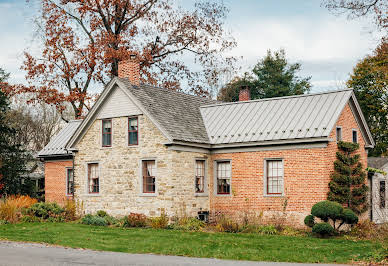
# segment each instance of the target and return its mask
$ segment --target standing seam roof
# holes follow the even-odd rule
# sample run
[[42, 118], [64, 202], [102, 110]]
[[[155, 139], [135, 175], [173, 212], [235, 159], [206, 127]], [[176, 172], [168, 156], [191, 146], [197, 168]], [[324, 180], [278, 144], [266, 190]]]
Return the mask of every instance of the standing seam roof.
[[255, 142], [275, 140], [281, 140], [298, 139], [316, 137], [328, 137], [339, 116], [352, 94], [352, 89], [347, 90], [336, 91], [314, 94], [310, 94], [242, 102], [218, 104], [201, 107], [201, 112], [203, 119], [211, 144], [221, 144], [245, 142]]

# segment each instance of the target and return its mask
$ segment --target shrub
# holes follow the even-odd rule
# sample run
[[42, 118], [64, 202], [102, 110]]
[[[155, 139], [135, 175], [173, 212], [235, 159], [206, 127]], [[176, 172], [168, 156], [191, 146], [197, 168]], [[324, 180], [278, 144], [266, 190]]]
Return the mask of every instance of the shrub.
[[88, 214], [84, 216], [81, 221], [82, 224], [90, 225], [101, 226], [107, 226], [107, 223], [105, 218], [104, 217], [96, 216], [89, 214]]
[[352, 225], [355, 224], [357, 224], [359, 219], [358, 220], [358, 216], [350, 209], [344, 209], [341, 215], [341, 219], [342, 219], [344, 223]]
[[65, 217], [67, 221], [73, 221], [77, 219], [77, 206], [76, 202], [72, 199], [67, 199], [64, 206]]
[[10, 223], [6, 220], [0, 220], [0, 225], [4, 225]]
[[150, 219], [150, 224], [152, 228], [160, 229], [165, 228], [167, 228], [169, 219], [168, 218], [163, 212], [162, 215], [158, 217], [154, 217]]
[[108, 216], [107, 212], [103, 210], [98, 210], [100, 211], [97, 211], [96, 215], [100, 217], [104, 217]]
[[17, 222], [22, 217], [21, 213], [24, 208], [28, 208], [29, 207], [37, 202], [37, 200], [28, 196], [12, 195], [6, 198], [7, 199], [0, 200], [0, 218], [1, 220], [5, 220], [11, 223]]
[[26, 223], [42, 222], [41, 221], [41, 219], [37, 217], [33, 216], [30, 216], [26, 215], [28, 216], [24, 216], [21, 218], [21, 222]]
[[330, 219], [334, 220], [334, 221], [341, 217], [341, 215], [343, 208], [339, 203], [326, 200], [327, 201], [322, 201], [317, 203], [312, 207], [311, 212], [312, 215], [317, 217], [321, 219], [325, 222], [326, 222]]
[[223, 232], [237, 233], [237, 232], [241, 231], [241, 229], [238, 223], [232, 220], [225, 217], [222, 217], [217, 223], [216, 227], [218, 231]]
[[206, 224], [202, 221], [194, 217], [184, 217], [180, 219], [172, 226], [173, 229], [189, 231], [198, 231], [202, 229], [205, 225]]
[[128, 216], [124, 217], [123, 227], [146, 227], [147, 223], [147, 217], [143, 214], [134, 213], [130, 213]]
[[315, 219], [313, 215], [309, 215], [305, 217], [304, 222], [305, 225], [312, 228], [315, 224]]
[[315, 224], [312, 228], [312, 232], [317, 234], [321, 236], [329, 236], [333, 234], [334, 233], [334, 229], [329, 223], [325, 222], [321, 223], [319, 223]]
[[269, 235], [274, 235], [278, 233], [278, 231], [274, 225], [263, 225], [258, 227], [258, 232], [262, 234]]
[[62, 208], [56, 203], [49, 203], [39, 202], [41, 203], [36, 203], [27, 209], [27, 213], [28, 215], [37, 217], [43, 219], [41, 220], [46, 220], [50, 218], [51, 218], [50, 221], [55, 220], [59, 221], [63, 221], [64, 220], [65, 210]]

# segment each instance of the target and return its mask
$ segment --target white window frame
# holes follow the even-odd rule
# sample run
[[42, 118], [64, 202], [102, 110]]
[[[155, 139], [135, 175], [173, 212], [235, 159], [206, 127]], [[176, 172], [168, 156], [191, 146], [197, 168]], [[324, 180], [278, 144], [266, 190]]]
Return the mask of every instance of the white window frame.
[[[263, 195], [266, 197], [284, 197], [285, 193], [285, 180], [284, 175], [285, 177], [285, 171], [284, 158], [266, 158], [264, 159], [263, 176], [264, 180], [263, 181], [264, 186], [263, 189]], [[282, 162], [283, 170], [282, 183], [283, 181], [282, 188], [282, 192], [279, 194], [268, 194], [268, 188], [267, 184], [268, 180], [267, 171], [267, 167], [268, 161], [280, 161]]]
[[[67, 167], [65, 168], [66, 170], [66, 196], [73, 196], [74, 194], [74, 168], [72, 167]], [[68, 170], [72, 170], [73, 174], [73, 194], [69, 194], [68, 191], [69, 187], [68, 186], [69, 181], [68, 183], [69, 174]]]
[[[140, 196], [149, 197], [154, 197], [158, 196], [158, 178], [159, 180], [158, 173], [158, 162], [156, 158], [155, 157], [151, 157], [149, 158], [143, 158], [139, 160], [139, 185], [140, 183], [139, 190], [139, 194]], [[143, 190], [143, 161], [155, 161], [155, 175], [154, 173], [155, 179], [155, 192], [153, 193], [144, 193]]]
[[[86, 182], [85, 191], [87, 196], [92, 196], [90, 197], [97, 196], [101, 196], [101, 183], [102, 185], [101, 165], [99, 161], [90, 161], [85, 163]], [[99, 192], [97, 193], [89, 193], [89, 175], [88, 170], [89, 164], [98, 164], [99, 182]]]
[[[214, 165], [213, 176], [214, 174], [213, 183], [213, 191], [215, 196], [222, 197], [228, 197], [232, 196], [233, 192], [232, 187], [233, 189], [233, 185], [232, 181], [233, 177], [232, 160], [230, 159], [219, 159], [221, 160], [216, 160], [214, 161]], [[231, 173], [230, 180], [230, 193], [228, 194], [218, 194], [218, 176], [217, 169], [218, 163], [222, 163], [223, 162], [229, 162], [230, 164]]]
[[[129, 148], [136, 148], [140, 146], [140, 115], [132, 115], [125, 117], [127, 118], [126, 127], [126, 146]], [[134, 144], [130, 145], [129, 142], [129, 119], [131, 119], [132, 118], [137, 118], [137, 125], [138, 141], [136, 145]]]
[[[337, 144], [338, 142], [343, 140], [343, 136], [342, 127], [341, 126], [337, 126], [336, 129], [336, 140]], [[341, 134], [340, 139], [339, 141], [338, 138], [338, 129], [339, 129]]]
[[[100, 146], [104, 149], [111, 149], [113, 146], [114, 139], [113, 141], [114, 128], [113, 123], [114, 125], [114, 118], [102, 118], [101, 120], [100, 135], [101, 139]], [[103, 146], [103, 121], [106, 120], [111, 120], [111, 146]]]
[[[352, 129], [352, 142], [355, 143], [359, 143], [358, 137], [358, 133], [357, 129]], [[353, 142], [353, 134], [356, 133], [356, 142]]]
[[[205, 158], [195, 158], [194, 161], [194, 195], [197, 196], [208, 196], [208, 180], [207, 169], [208, 171], [207, 159]], [[199, 193], [195, 191], [196, 181], [196, 165], [197, 161], [204, 161], [204, 192], [201, 192]]]

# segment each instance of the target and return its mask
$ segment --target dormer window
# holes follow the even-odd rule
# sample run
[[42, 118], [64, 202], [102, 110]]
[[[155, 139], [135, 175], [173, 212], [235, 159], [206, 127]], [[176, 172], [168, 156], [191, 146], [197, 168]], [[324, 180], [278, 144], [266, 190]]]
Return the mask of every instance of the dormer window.
[[105, 147], [111, 147], [112, 145], [112, 120], [110, 119], [106, 119], [102, 120], [102, 146]]
[[130, 117], [128, 120], [128, 145], [132, 146], [133, 145], [138, 145], [138, 117]]

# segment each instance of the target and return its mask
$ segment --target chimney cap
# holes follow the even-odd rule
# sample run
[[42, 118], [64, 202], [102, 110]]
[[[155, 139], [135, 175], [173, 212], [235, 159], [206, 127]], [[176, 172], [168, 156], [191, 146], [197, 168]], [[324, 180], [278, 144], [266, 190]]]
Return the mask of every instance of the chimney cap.
[[130, 54], [129, 58], [132, 60], [136, 59], [137, 57], [138, 56], [134, 53]]

